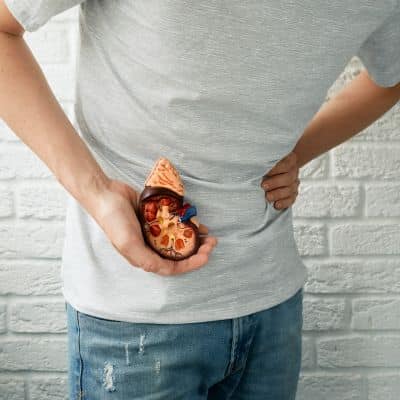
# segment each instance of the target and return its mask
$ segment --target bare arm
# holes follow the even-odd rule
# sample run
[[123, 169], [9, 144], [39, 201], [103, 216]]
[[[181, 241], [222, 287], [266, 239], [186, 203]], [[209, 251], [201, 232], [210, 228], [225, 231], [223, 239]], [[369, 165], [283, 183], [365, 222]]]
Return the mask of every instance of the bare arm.
[[[24, 30], [11, 14], [2, 0], [0, 0], [0, 116], [20, 139], [48, 166], [58, 180], [94, 218], [106, 234], [113, 245], [131, 264], [144, 270], [162, 275], [172, 275], [184, 273], [201, 267], [207, 263], [210, 253], [217, 243], [217, 238], [210, 236], [203, 237], [198, 252], [190, 257], [180, 261], [165, 260], [145, 245], [139, 223], [135, 211], [139, 194], [126, 183], [107, 177], [89, 150], [68, 119], [51, 90], [40, 68], [23, 37]], [[200, 233], [208, 234], [208, 228], [200, 223]]]
[[48, 166], [58, 180], [83, 206], [89, 210], [93, 208], [93, 202], [109, 180], [95, 160], [86, 145], [77, 133], [52, 92], [41, 69], [32, 54], [23, 37], [24, 30], [10, 13], [2, 0], [0, 0], [0, 116], [20, 139]]
[[323, 105], [310, 122], [299, 140], [293, 150], [297, 154], [298, 166], [301, 167], [311, 160], [340, 144], [355, 135], [378, 119], [397, 103], [400, 98], [400, 83], [395, 86], [386, 88], [377, 86], [369, 76], [365, 69], [359, 75], [348, 84], [334, 97]]
[[313, 159], [333, 148], [355, 135], [378, 119], [400, 100], [400, 83], [393, 87], [385, 88], [377, 86], [369, 76], [366, 70], [364, 70], [333, 98], [324, 104], [314, 116], [291, 152], [277, 163], [262, 179], [260, 185], [265, 191], [265, 197], [267, 201], [274, 201], [274, 208], [286, 208], [293, 204], [297, 198], [299, 182], [298, 176], [300, 168]]

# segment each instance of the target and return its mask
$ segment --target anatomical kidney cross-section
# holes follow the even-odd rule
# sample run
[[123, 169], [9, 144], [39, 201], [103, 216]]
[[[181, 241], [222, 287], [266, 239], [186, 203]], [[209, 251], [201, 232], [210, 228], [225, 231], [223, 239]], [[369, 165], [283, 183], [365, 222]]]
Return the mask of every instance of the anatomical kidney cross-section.
[[140, 195], [138, 207], [138, 214], [142, 229], [143, 236], [146, 243], [163, 258], [175, 260], [181, 260], [187, 258], [196, 253], [200, 245], [199, 230], [199, 223], [196, 218], [196, 208], [188, 203], [184, 203], [184, 186], [177, 170], [168, 159], [164, 157], [160, 157], [156, 162], [146, 180], [144, 189]]

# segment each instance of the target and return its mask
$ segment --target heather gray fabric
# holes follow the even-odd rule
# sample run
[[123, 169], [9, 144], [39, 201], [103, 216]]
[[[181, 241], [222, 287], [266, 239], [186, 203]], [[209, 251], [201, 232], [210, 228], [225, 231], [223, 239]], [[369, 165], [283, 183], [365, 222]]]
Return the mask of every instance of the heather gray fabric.
[[[280, 159], [291, 151], [309, 121], [324, 101], [326, 93], [353, 55], [358, 54], [377, 83], [386, 87], [400, 81], [399, 45], [400, 40], [399, 5], [396, 0], [368, 1], [338, 1], [186, 0], [88, 0], [80, 5], [81, 46], [75, 108], [79, 132], [109, 176], [126, 181], [140, 191], [155, 161], [161, 156], [167, 156], [180, 172], [186, 188], [186, 199], [197, 207], [199, 219], [220, 239], [207, 265], [200, 269], [183, 275], [164, 277], [132, 267], [113, 247], [97, 224], [73, 198], [69, 196], [62, 266], [63, 294], [69, 303], [82, 312], [105, 318], [136, 322], [181, 323], [206, 321], [236, 317], [274, 306], [292, 296], [306, 282], [307, 270], [300, 257], [293, 234], [292, 209], [276, 210], [264, 200], [264, 192], [259, 186], [262, 176]], [[78, 0], [5, 0], [11, 11], [26, 29], [32, 31], [43, 25], [51, 16], [78, 3]]]

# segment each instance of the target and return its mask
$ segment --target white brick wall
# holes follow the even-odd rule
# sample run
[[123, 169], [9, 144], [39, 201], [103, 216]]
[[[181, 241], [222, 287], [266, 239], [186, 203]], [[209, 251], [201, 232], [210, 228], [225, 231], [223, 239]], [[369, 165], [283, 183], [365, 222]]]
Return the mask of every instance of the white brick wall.
[[[398, 104], [380, 119], [351, 139], [309, 163], [301, 170], [299, 196], [293, 207], [295, 233], [298, 246], [309, 273], [304, 295], [303, 358], [298, 394], [299, 400], [314, 400], [324, 398], [328, 400], [367, 400], [398, 399], [400, 395], [400, 288], [400, 171], [400, 105]], [[328, 91], [327, 100], [339, 90], [363, 67], [355, 56]]]
[[[309, 163], [301, 170], [299, 196], [293, 207], [295, 234], [300, 253], [309, 271], [304, 298], [303, 355], [298, 394], [299, 400], [398, 400], [400, 391], [400, 145], [400, 114], [398, 104], [379, 120], [352, 139]], [[66, 193], [42, 162], [0, 120], [0, 400], [67, 399], [66, 320], [60, 280], [60, 260], [63, 241]], [[54, 18], [39, 31], [25, 36], [42, 67], [58, 99], [73, 122], [73, 81], [75, 77], [77, 26], [77, 7]], [[357, 58], [353, 58], [327, 93], [327, 100], [358, 73], [362, 66]]]
[[[61, 292], [60, 267], [64, 230], [66, 191], [55, 179], [45, 164], [0, 120], [0, 400], [58, 400], [67, 399], [67, 351], [66, 318], [63, 298]], [[26, 33], [25, 37], [39, 62], [54, 92], [70, 119], [74, 124], [73, 107], [74, 86], [77, 49], [78, 28], [77, 23], [78, 7], [57, 16], [35, 33]]]

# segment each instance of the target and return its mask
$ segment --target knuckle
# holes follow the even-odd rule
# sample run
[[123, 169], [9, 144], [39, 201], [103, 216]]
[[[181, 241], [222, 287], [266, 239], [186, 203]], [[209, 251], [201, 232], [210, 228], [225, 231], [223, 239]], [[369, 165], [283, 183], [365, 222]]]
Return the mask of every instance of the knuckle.
[[276, 184], [276, 178], [277, 180], [276, 176], [273, 180], [271, 177], [268, 181], [268, 191], [270, 191], [274, 189]]
[[281, 176], [283, 175], [278, 175], [273, 178], [272, 180], [272, 177], [269, 184], [270, 190], [275, 189], [275, 188], [280, 186], [281, 182]]

